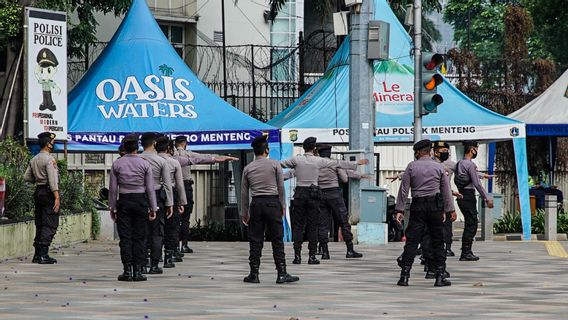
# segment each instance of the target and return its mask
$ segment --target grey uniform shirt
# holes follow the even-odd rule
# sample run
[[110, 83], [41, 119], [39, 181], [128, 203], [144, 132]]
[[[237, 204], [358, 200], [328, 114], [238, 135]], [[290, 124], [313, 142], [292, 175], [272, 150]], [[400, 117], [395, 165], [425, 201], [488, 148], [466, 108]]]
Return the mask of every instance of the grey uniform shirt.
[[177, 148], [174, 157], [177, 161], [178, 160], [182, 168], [182, 172], [183, 180], [186, 181], [192, 180], [191, 173], [191, 164], [214, 164], [215, 160], [213, 155], [203, 154], [196, 153], [182, 148]]
[[339, 179], [344, 183], [348, 181], [348, 177], [346, 171], [338, 166], [334, 167], [322, 167], [319, 172], [318, 183], [321, 189], [334, 188], [339, 188]]
[[138, 156], [145, 160], [149, 163], [152, 170], [154, 181], [154, 186], [155, 190], [159, 190], [163, 187], [166, 194], [166, 198], [165, 205], [167, 207], [173, 206], [173, 195], [171, 178], [170, 171], [165, 159], [159, 156], [157, 152], [153, 151], [145, 151]]
[[357, 165], [356, 162], [333, 160], [315, 156], [312, 152], [307, 152], [302, 155], [295, 156], [291, 158], [281, 161], [280, 163], [283, 168], [295, 169], [296, 182], [296, 186], [301, 187], [308, 187], [312, 185], [318, 186], [319, 173], [322, 168], [335, 168], [339, 167], [345, 169], [356, 169]]
[[39, 186], [42, 185], [49, 185], [51, 192], [58, 191], [58, 169], [56, 160], [52, 157], [50, 153], [42, 151], [31, 159], [30, 163], [27, 168], [23, 179], [27, 182], [34, 183]]
[[445, 173], [442, 165], [428, 156], [423, 157], [410, 163], [409, 163], [403, 175], [396, 202], [396, 211], [404, 212], [406, 200], [410, 189], [413, 197], [427, 197], [434, 196], [439, 193], [442, 195], [444, 208], [445, 213], [455, 211], [448, 177]]
[[480, 179], [480, 173], [478, 173], [476, 164], [473, 161], [463, 158], [456, 167], [457, 174], [461, 175], [465, 174], [469, 175], [471, 181], [468, 185], [463, 188], [466, 189], [476, 189], [480, 194], [484, 200], [491, 200], [494, 198], [487, 193], [481, 184]]
[[255, 160], [246, 166], [243, 171], [241, 186], [241, 211], [243, 215], [248, 214], [249, 208], [249, 188], [252, 197], [270, 195], [278, 196], [283, 210], [286, 206], [283, 175], [283, 171], [278, 161], [272, 160], [258, 155]]
[[109, 191], [109, 207], [111, 211], [117, 209], [116, 205], [119, 194], [146, 193], [151, 210], [157, 211], [156, 197], [155, 192], [153, 175], [149, 163], [137, 155], [131, 154], [127, 154], [115, 161], [111, 167]]
[[159, 153], [158, 155], [166, 160], [169, 169], [170, 175], [170, 180], [172, 184], [172, 189], [175, 189], [177, 197], [176, 205], [187, 205], [187, 200], [183, 180], [181, 164], [168, 153]]

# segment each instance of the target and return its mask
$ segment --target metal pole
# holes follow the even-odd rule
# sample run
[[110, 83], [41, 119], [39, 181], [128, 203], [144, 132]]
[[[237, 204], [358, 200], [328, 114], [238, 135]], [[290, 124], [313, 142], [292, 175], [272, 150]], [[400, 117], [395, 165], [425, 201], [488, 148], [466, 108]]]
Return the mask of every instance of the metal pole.
[[[372, 99], [373, 70], [372, 65], [367, 56], [368, 36], [369, 21], [372, 15], [374, 0], [363, 0], [360, 8], [352, 8], [351, 14], [350, 37], [349, 110], [349, 150], [360, 150], [363, 157], [369, 160], [369, 164], [365, 166], [364, 172], [369, 175], [374, 168], [374, 150], [373, 135], [375, 127], [374, 118], [375, 109]], [[357, 225], [360, 219], [361, 188], [370, 186], [371, 182], [367, 180], [358, 181], [350, 180], [349, 189], [349, 208], [351, 216], [350, 221]]]
[[256, 85], [255, 80], [254, 49], [254, 45], [251, 44], [251, 68], [252, 74], [251, 72], [252, 92], [252, 97], [253, 101], [252, 102], [252, 106], [251, 115], [256, 118], [258, 119], [258, 114], [256, 102]]
[[223, 67], [223, 74], [224, 94], [224, 99], [227, 100], [227, 70], [226, 49], [226, 40], [225, 19], [225, 0], [222, 0], [221, 4], [222, 6], [222, 28], [223, 38], [222, 45]]
[[421, 48], [422, 46], [421, 41], [422, 25], [421, 27], [422, 0], [414, 0], [414, 36], [413, 34], [414, 42], [414, 46], [413, 50], [414, 58], [414, 75], [415, 79], [414, 86], [414, 142], [420, 141], [422, 138], [422, 127], [421, 106], [422, 104], [420, 92], [422, 84], [421, 83]]

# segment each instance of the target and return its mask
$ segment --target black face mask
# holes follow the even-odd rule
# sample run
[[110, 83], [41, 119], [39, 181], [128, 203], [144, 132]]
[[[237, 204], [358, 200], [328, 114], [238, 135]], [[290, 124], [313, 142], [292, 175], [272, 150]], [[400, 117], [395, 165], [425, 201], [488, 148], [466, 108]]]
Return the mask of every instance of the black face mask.
[[476, 158], [478, 154], [477, 151], [474, 151], [472, 154], [472, 159], [475, 159]]
[[417, 152], [416, 151], [415, 155], [414, 155], [416, 160], [418, 160], [420, 158], [420, 154]]
[[437, 158], [439, 158], [441, 162], [443, 162], [449, 159], [449, 152], [439, 152], [439, 157]]
[[47, 144], [47, 147], [51, 153], [54, 149], [54, 146], [51, 142]]

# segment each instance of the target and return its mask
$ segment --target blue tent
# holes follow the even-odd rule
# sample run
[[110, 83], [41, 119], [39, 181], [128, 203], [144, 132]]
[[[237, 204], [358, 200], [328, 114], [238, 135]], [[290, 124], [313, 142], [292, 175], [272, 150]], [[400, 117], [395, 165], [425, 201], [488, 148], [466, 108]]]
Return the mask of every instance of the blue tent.
[[144, 0], [134, 0], [130, 9], [111, 41], [93, 65], [69, 95], [69, 139], [68, 150], [73, 151], [116, 151], [122, 137], [128, 133], [150, 131], [162, 132], [174, 136], [182, 134], [189, 136], [189, 144], [193, 150], [227, 150], [250, 149], [250, 143], [255, 136], [268, 133], [274, 156], [278, 158], [279, 131], [274, 127], [261, 122], [241, 112], [217, 96], [196, 77], [167, 40]]
[[[284, 157], [292, 154], [292, 144], [302, 142], [307, 136], [316, 136], [321, 143], [348, 143], [349, 111], [349, 39], [346, 39], [332, 60], [323, 77], [312, 86], [301, 98], [268, 123], [281, 128], [282, 152]], [[444, 99], [444, 103], [438, 107], [438, 113], [430, 114], [423, 118], [424, 136], [434, 140], [458, 141], [467, 140], [477, 140], [492, 141], [513, 140], [515, 150], [524, 235], [524, 239], [530, 239], [530, 213], [524, 123], [506, 117], [486, 109], [470, 99], [445, 80], [438, 90]], [[374, 19], [390, 23], [390, 45], [389, 60], [374, 62], [374, 90], [373, 94], [376, 104], [376, 143], [411, 143], [413, 138], [413, 63], [410, 56], [411, 48], [411, 39], [394, 14], [385, 0], [374, 0]]]

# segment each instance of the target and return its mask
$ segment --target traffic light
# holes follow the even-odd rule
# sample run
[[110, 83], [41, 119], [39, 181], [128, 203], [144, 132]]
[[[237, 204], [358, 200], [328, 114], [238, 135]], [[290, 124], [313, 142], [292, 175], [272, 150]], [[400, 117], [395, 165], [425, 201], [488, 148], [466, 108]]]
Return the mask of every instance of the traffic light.
[[443, 82], [443, 78], [437, 71], [438, 67], [443, 63], [444, 59], [441, 54], [426, 52], [422, 52], [422, 58], [421, 69], [422, 83], [421, 92], [420, 90], [422, 104], [421, 109], [421, 114], [424, 115], [437, 112], [437, 106], [444, 102], [441, 95], [437, 94], [437, 86]]

